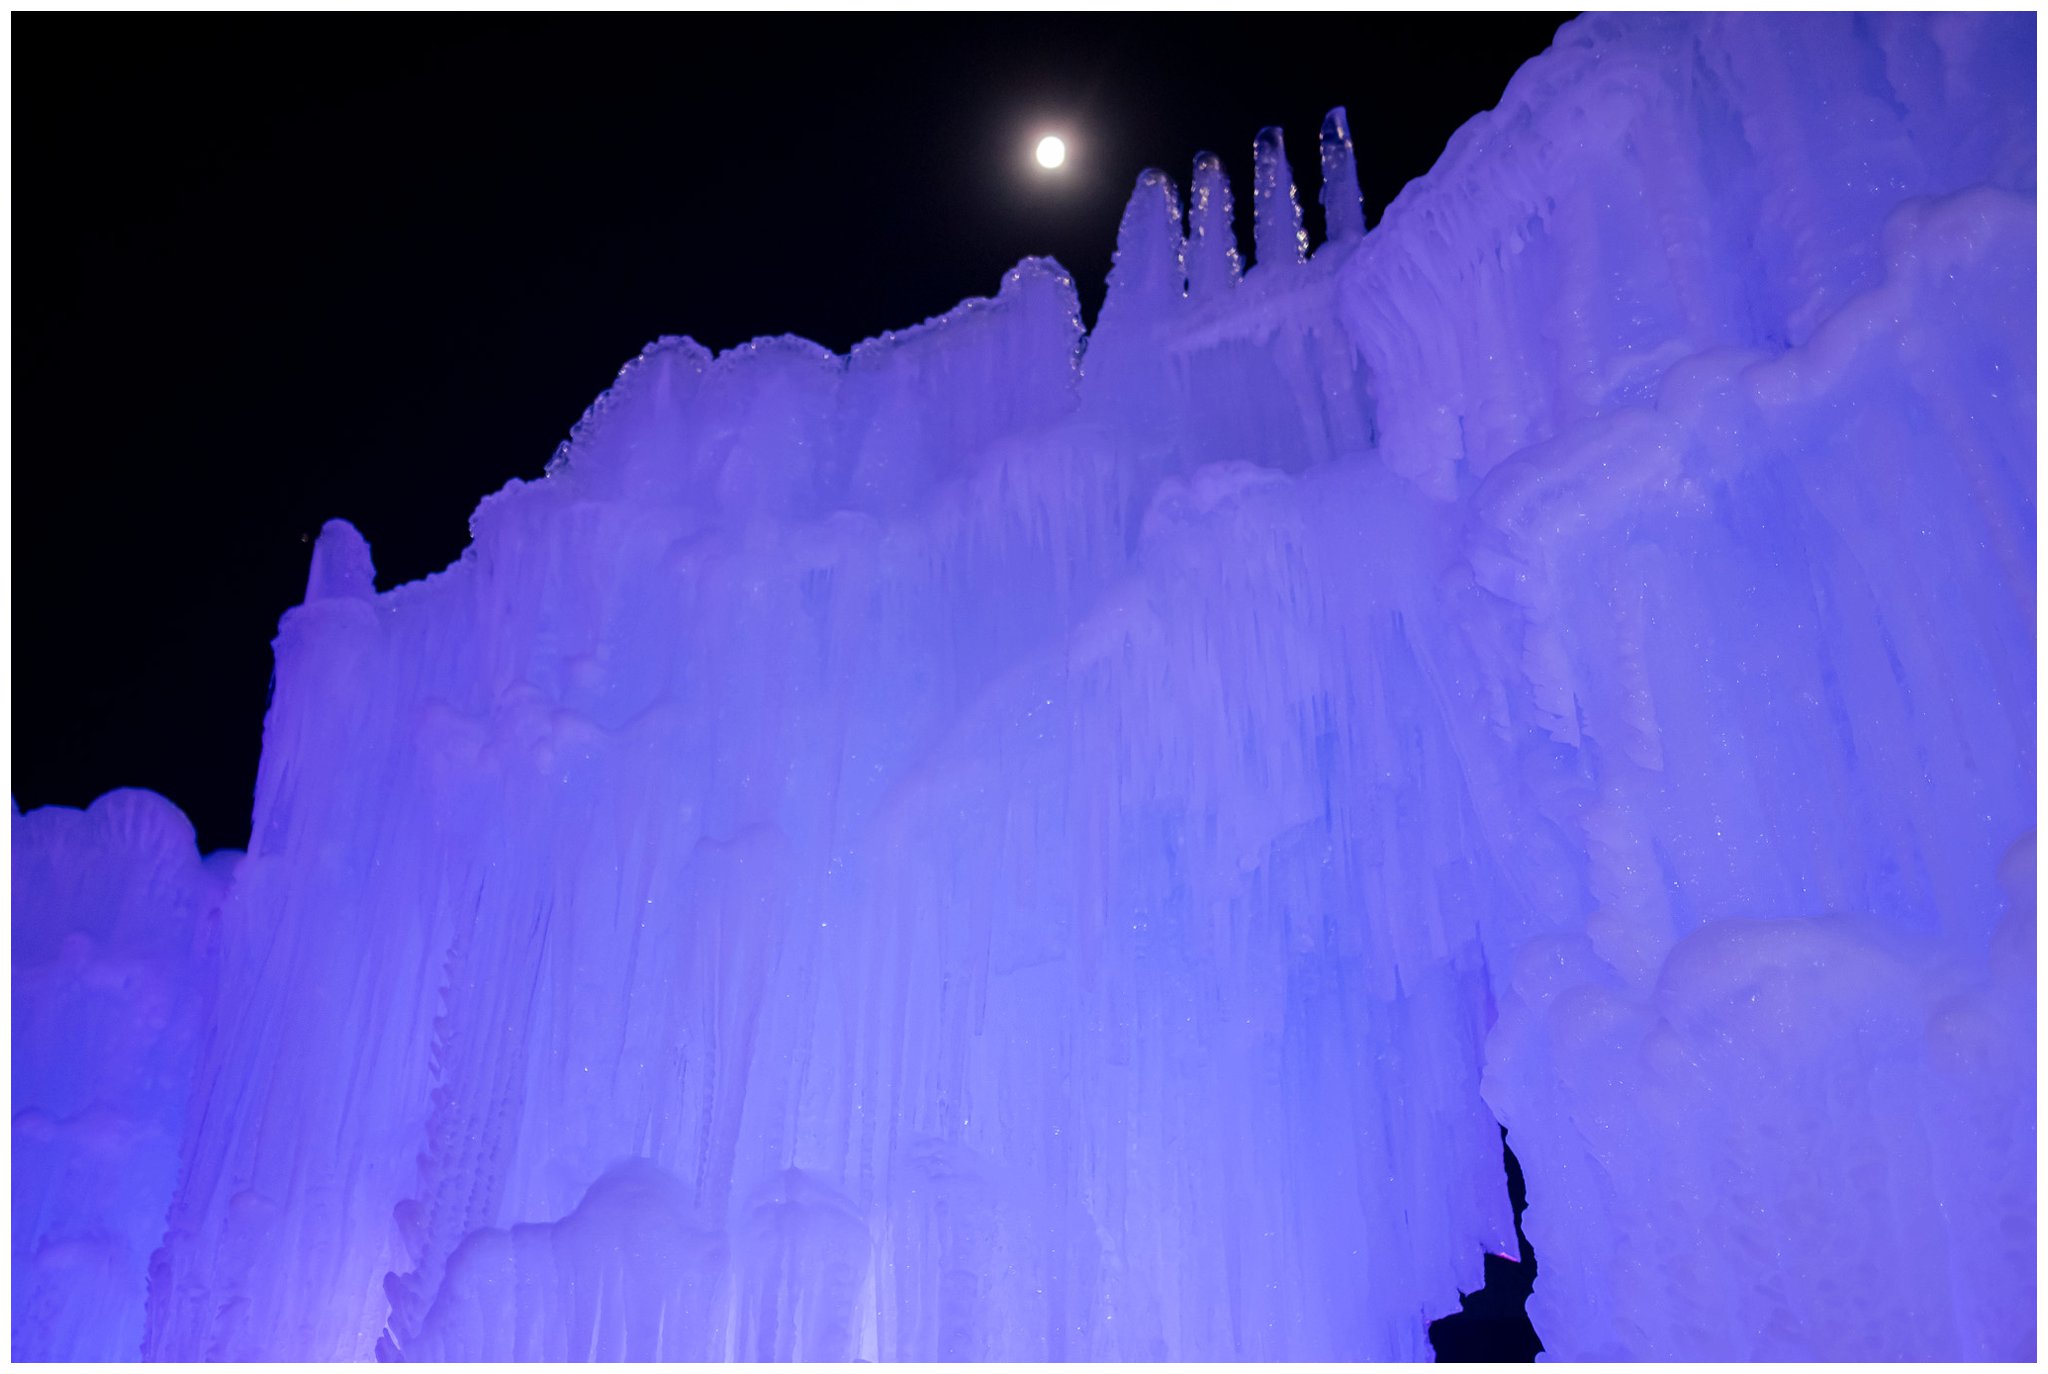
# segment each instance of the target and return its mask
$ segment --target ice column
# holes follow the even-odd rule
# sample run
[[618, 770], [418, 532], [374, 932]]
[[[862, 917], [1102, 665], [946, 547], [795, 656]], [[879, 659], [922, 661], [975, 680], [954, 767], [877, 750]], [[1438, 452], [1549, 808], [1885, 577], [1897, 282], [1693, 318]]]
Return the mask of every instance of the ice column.
[[1230, 184], [1218, 155], [1204, 151], [1195, 158], [1186, 255], [1190, 297], [1199, 299], [1220, 295], [1235, 286], [1241, 274], [1241, 264], [1233, 227], [1233, 202]]
[[1178, 423], [1181, 406], [1173, 368], [1157, 340], [1185, 306], [1185, 254], [1177, 189], [1165, 172], [1149, 168], [1140, 174], [1120, 225], [1117, 247], [1101, 317], [1083, 364], [1086, 375], [1123, 398], [1113, 420], [1153, 438], [1171, 433]]
[[1285, 150], [1282, 129], [1268, 126], [1257, 134], [1254, 147], [1255, 231], [1256, 265], [1262, 268], [1299, 265], [1306, 258], [1307, 242], [1302, 215]]
[[1362, 238], [1365, 232], [1365, 222], [1352, 142], [1345, 110], [1340, 105], [1327, 113], [1320, 132], [1322, 179], [1321, 201], [1324, 209], [1326, 242], [1341, 243]]
[[1182, 296], [1185, 282], [1184, 255], [1178, 194], [1171, 177], [1156, 168], [1141, 172], [1119, 228], [1117, 249], [1105, 301], [1106, 312], [1114, 301], [1118, 307], [1140, 306], [1152, 314]]

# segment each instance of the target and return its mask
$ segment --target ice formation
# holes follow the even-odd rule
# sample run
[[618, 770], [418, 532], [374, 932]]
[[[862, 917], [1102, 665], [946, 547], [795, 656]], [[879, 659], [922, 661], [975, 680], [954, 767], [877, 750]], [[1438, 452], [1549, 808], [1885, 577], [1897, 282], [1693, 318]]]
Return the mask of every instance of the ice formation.
[[320, 537], [304, 603], [283, 618], [248, 854], [200, 859], [172, 807], [138, 792], [14, 817], [14, 1354], [42, 1358], [1427, 1358], [1426, 1325], [1478, 1283], [1483, 1250], [1515, 1250], [1495, 1121], [1527, 1169], [1536, 1328], [1553, 1356], [1678, 1359], [2032, 1358], [2034, 1351], [2034, 19], [1826, 15], [1575, 20], [1366, 232], [1343, 112], [1322, 129], [1322, 243], [1311, 256], [1279, 131], [1259, 134], [1247, 271], [1217, 160], [1196, 161], [1188, 206], [1161, 172], [1138, 179], [1098, 328], [1084, 339], [1071, 282], [1049, 261], [1020, 263], [993, 298], [839, 356], [787, 337], [713, 355], [685, 338], [653, 344], [590, 411], [547, 474], [484, 501], [467, 555], [439, 576], [378, 592], [366, 543], [340, 521]]

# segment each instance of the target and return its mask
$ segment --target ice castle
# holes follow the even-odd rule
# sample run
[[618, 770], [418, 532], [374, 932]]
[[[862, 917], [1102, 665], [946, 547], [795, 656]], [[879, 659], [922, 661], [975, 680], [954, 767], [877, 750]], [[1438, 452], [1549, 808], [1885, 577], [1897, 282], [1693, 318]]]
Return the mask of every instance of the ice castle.
[[1591, 16], [1573, 22], [1367, 231], [1342, 110], [1320, 132], [1324, 240], [1312, 253], [1280, 132], [1259, 134], [1246, 269], [1220, 163], [1138, 177], [1095, 330], [1056, 263], [1024, 261], [989, 298], [839, 355], [788, 337], [714, 354], [681, 337], [652, 344], [591, 409], [545, 475], [484, 499], [464, 558], [424, 581], [378, 590], [367, 543], [339, 520], [317, 542], [304, 603], [283, 617], [248, 850], [202, 858], [173, 804], [141, 791], [13, 817], [13, 1355], [41, 1359], [1426, 1360], [1428, 1329], [1514, 1240], [1498, 1128], [1527, 1170], [1535, 1327], [1552, 1356], [1581, 1359], [2031, 1359], [2035, 1353], [2036, 253], [2032, 15]]

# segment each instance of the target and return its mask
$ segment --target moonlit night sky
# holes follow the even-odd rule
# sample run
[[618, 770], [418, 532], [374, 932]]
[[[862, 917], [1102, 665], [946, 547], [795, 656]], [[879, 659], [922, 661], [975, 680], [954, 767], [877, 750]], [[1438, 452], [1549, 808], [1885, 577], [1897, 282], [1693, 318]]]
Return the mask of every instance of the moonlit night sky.
[[[205, 850], [244, 844], [277, 617], [303, 595], [310, 539], [330, 516], [350, 518], [373, 544], [380, 587], [425, 576], [460, 556], [476, 501], [514, 477], [536, 477], [580, 413], [649, 338], [679, 332], [721, 349], [760, 335], [796, 332], [837, 350], [986, 294], [1020, 257], [1052, 254], [1073, 274], [1092, 324], [1125, 200], [1140, 168], [1158, 164], [1184, 185], [1196, 151], [1218, 151], [1243, 197], [1256, 130], [1281, 124], [1298, 167], [1311, 167], [1323, 112], [1348, 107], [1370, 221], [1553, 35], [1564, 14], [1398, 16], [650, 17], [605, 22], [21, 16], [15, 23], [14, 797], [21, 807], [83, 804], [115, 786], [154, 788], [186, 810]], [[1049, 172], [1034, 159], [1048, 133], [1064, 139], [1065, 163]], [[1322, 237], [1313, 192], [1303, 196], [1313, 238]]]

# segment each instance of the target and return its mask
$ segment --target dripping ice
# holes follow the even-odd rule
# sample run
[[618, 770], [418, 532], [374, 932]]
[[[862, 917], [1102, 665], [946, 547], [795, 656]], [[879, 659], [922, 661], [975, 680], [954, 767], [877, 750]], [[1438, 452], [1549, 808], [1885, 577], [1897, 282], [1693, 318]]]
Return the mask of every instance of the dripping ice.
[[1552, 1356], [1589, 1359], [2028, 1359], [2034, 1350], [2034, 99], [2031, 16], [1814, 15], [1576, 19], [1367, 231], [1347, 117], [1323, 122], [1315, 252], [1278, 128], [1255, 137], [1247, 271], [1220, 159], [1136, 179], [1099, 325], [1085, 341], [1071, 281], [1049, 260], [1020, 263], [991, 298], [837, 356], [798, 340], [652, 344], [590, 410], [543, 480], [512, 483], [477, 508], [470, 552], [435, 578], [378, 591], [368, 541], [336, 520], [315, 546], [304, 603], [283, 618], [248, 852], [200, 857], [174, 805], [141, 791], [14, 816], [14, 1342], [17, 1359], [1411, 1359], [1512, 1235], [1497, 1128], [1526, 1169], [1536, 1328]]

